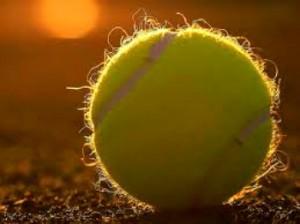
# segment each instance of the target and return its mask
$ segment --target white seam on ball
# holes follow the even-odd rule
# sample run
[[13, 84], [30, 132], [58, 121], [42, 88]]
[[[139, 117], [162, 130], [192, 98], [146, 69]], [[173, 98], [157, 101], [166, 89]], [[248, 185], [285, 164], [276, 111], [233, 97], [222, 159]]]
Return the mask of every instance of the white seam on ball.
[[147, 72], [154, 63], [161, 55], [162, 53], [176, 35], [176, 33], [172, 32], [168, 32], [163, 36], [161, 40], [156, 43], [151, 47], [148, 58], [147, 59], [143, 65], [134, 72], [132, 76], [128, 79], [126, 83], [121, 86], [113, 95], [109, 101], [105, 104], [104, 104], [102, 109], [100, 110], [99, 117], [99, 122], [97, 123], [101, 123], [108, 112], [122, 99], [130, 92], [136, 84]]
[[265, 122], [266, 122], [269, 117], [269, 112], [268, 110], [264, 110], [260, 115], [255, 117], [255, 119], [251, 120], [239, 133], [238, 137], [235, 138], [237, 144], [242, 145], [246, 140], [254, 131], [257, 128]]

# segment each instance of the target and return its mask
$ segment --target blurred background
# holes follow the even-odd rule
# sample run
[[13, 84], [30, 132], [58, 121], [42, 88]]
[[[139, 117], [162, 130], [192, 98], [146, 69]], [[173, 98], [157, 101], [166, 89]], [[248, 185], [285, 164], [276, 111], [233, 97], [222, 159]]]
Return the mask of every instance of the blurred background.
[[[31, 186], [38, 186], [42, 189], [50, 185], [61, 186], [68, 182], [73, 187], [84, 183], [91, 184], [95, 181], [95, 169], [86, 168], [81, 161], [81, 148], [84, 141], [84, 133], [78, 133], [83, 126], [83, 114], [76, 109], [83, 106], [82, 102], [86, 90], [74, 91], [66, 90], [66, 86], [82, 86], [87, 84], [87, 74], [90, 68], [102, 62], [104, 49], [108, 48], [107, 37], [110, 30], [116, 26], [123, 26], [130, 34], [133, 30], [133, 15], [138, 9], [142, 8], [162, 22], [167, 20], [174, 24], [183, 24], [183, 19], [175, 13], [180, 11], [191, 21], [202, 17], [214, 27], [226, 29], [231, 35], [247, 37], [260, 55], [275, 62], [278, 67], [282, 92], [280, 112], [283, 120], [281, 125], [285, 137], [280, 149], [286, 151], [292, 160], [289, 175], [293, 183], [300, 185], [298, 180], [300, 147], [300, 84], [299, 63], [300, 47], [299, 43], [300, 29], [300, 5], [298, 0], [249, 0], [245, 1], [231, 0], [189, 0], [181, 1], [167, 0], [163, 1], [145, 0], [48, 0], [0, 0], [0, 7], [0, 173], [0, 202], [9, 196], [13, 190], [23, 194]], [[122, 32], [114, 32], [111, 37], [113, 45], [118, 46]], [[276, 72], [271, 64], [268, 69], [270, 75]]]

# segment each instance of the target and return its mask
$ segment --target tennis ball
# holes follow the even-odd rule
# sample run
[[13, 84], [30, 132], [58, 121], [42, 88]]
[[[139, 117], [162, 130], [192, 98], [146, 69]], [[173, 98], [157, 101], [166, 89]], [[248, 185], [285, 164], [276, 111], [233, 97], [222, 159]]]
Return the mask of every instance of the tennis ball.
[[165, 28], [140, 31], [131, 40], [126, 42], [105, 64], [100, 72], [100, 76], [94, 88], [88, 113], [93, 130], [92, 140], [102, 167], [106, 174], [116, 185], [135, 198], [161, 209], [181, 210], [219, 204], [239, 191], [253, 179], [273, 144], [275, 125], [270, 113], [273, 104], [274, 86], [264, 73], [262, 63], [254, 59], [250, 53], [241, 47], [233, 37], [226, 36], [210, 29], [206, 29], [196, 26], [174, 30]]

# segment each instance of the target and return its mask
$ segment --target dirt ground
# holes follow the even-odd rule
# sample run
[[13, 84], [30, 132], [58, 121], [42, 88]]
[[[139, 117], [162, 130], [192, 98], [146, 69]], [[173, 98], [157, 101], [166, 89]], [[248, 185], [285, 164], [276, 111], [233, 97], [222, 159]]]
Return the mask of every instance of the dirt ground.
[[[263, 188], [247, 195], [243, 198], [232, 203], [213, 208], [206, 208], [200, 211], [193, 211], [183, 214], [160, 213], [135, 205], [131, 205], [122, 195], [115, 195], [109, 183], [105, 181], [99, 182], [99, 171], [94, 167], [86, 167], [81, 160], [80, 146], [83, 142], [83, 137], [86, 131], [80, 134], [77, 119], [81, 119], [81, 113], [70, 120], [69, 111], [66, 107], [64, 112], [54, 108], [40, 110], [36, 108], [34, 117], [30, 109], [26, 117], [31, 118], [23, 121], [22, 126], [10, 125], [18, 120], [9, 120], [8, 114], [5, 122], [8, 126], [2, 125], [5, 129], [0, 132], [1, 136], [0, 191], [0, 223], [180, 223], [199, 223], [199, 219], [205, 223], [300, 223], [300, 204], [296, 201], [300, 201], [300, 181], [297, 173], [299, 158], [298, 152], [290, 150], [291, 160], [290, 169], [286, 172], [275, 174], [262, 180]], [[288, 152], [294, 143], [289, 140], [282, 145]], [[66, 119], [57, 119], [61, 117]]]

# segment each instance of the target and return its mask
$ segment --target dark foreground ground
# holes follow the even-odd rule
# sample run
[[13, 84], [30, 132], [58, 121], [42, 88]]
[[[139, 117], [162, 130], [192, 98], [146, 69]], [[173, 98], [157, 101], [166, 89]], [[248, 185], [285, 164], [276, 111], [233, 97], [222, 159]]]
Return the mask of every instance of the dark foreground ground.
[[[300, 182], [297, 173], [298, 154], [296, 150], [291, 150], [299, 143], [291, 136], [284, 142], [281, 148], [289, 152], [291, 159], [290, 168], [287, 172], [276, 174], [264, 179], [262, 183], [264, 187], [231, 204], [182, 214], [160, 214], [141, 207], [129, 205], [124, 197], [115, 195], [106, 181], [99, 182], [99, 175], [97, 169], [84, 166], [80, 158], [80, 146], [83, 142], [83, 134], [78, 134], [79, 127], [76, 121], [67, 116], [68, 108], [65, 113], [52, 107], [49, 114], [45, 109], [41, 110], [36, 109], [34, 116], [27, 114], [28, 120], [23, 120], [22, 126], [11, 125], [20, 121], [7, 119], [2, 127], [6, 132], [0, 131], [1, 136], [0, 147], [7, 149], [0, 151], [1, 158], [0, 169], [0, 223], [148, 223], [187, 223], [300, 223], [300, 204], [296, 201], [300, 199]], [[62, 115], [66, 119], [59, 119]], [[41, 127], [41, 118], [44, 123]], [[26, 113], [23, 109], [22, 114]], [[27, 113], [32, 114], [31, 110]]]

